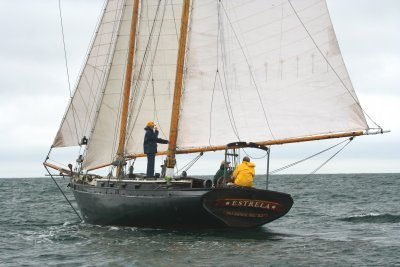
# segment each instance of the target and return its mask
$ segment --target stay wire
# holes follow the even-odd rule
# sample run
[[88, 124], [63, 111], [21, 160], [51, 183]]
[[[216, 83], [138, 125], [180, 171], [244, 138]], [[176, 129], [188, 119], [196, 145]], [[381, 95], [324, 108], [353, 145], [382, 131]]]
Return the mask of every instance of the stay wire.
[[346, 139], [330, 147], [312, 155], [307, 157], [303, 159], [287, 165], [280, 168], [274, 170], [270, 172], [270, 174], [274, 174], [279, 172], [281, 171], [289, 168], [305, 161], [323, 153], [336, 147], [350, 140], [350, 141], [354, 138], [352, 137], [348, 139]]
[[377, 124], [368, 114], [362, 107], [360, 103], [355, 97], [345, 84], [344, 82], [326, 57], [322, 51], [319, 47], [309, 31], [301, 19], [293, 5], [292, 6], [291, 0], [287, 0], [293, 10], [296, 16], [309, 36], [311, 40], [314, 44], [316, 48], [329, 66], [341, 83], [353, 99], [355, 102], [367, 117], [380, 129], [382, 129], [382, 127]]
[[83, 221], [82, 217], [79, 214], [65, 194], [56, 181], [53, 176], [48, 169], [47, 166], [44, 165], [45, 168], [55, 184], [66, 200], [80, 220], [81, 221]]
[[348, 145], [349, 145], [353, 138], [350, 138], [346, 144], [340, 149], [324, 162], [312, 172], [309, 174], [301, 178], [297, 183], [299, 183], [303, 181], [304, 179], [309, 177], [314, 174], [324, 166], [339, 153]]
[[203, 154], [203, 152], [202, 152], [193, 159], [181, 168], [176, 171], [176, 175], [177, 174], [182, 171], [186, 171], [190, 169], [200, 158]]
[[73, 95], [72, 92], [71, 88], [69, 72], [68, 65], [67, 54], [65, 41], [65, 37], [63, 23], [62, 13], [61, 4], [61, 0], [58, 1], [60, 21], [62, 37], [64, 54], [65, 63], [67, 78], [70, 100], [74, 124], [75, 131], [76, 137], [76, 139], [79, 143], [79, 136], [77, 131], [75, 114], [76, 112], [73, 102], [72, 95]]

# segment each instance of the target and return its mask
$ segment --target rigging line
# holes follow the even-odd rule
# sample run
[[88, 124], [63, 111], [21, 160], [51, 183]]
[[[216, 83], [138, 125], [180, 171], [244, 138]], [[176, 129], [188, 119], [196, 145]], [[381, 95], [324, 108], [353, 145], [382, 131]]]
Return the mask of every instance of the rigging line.
[[[154, 18], [153, 22], [149, 37], [143, 57], [142, 64], [141, 64], [136, 84], [135, 83], [135, 88], [133, 96], [131, 99], [130, 114], [131, 114], [132, 113], [134, 108], [134, 102], [135, 104], [138, 100], [139, 96], [139, 89], [137, 88], [141, 88], [141, 77], [143, 76], [143, 72], [145, 71], [150, 52], [149, 51], [149, 47], [151, 43], [153, 38], [153, 34], [156, 22], [156, 18], [155, 20]], [[127, 146], [127, 143], [133, 132], [135, 124], [136, 126], [136, 121], [139, 115], [138, 113], [136, 117], [134, 124], [132, 121], [132, 116], [130, 115], [128, 125], [129, 133], [125, 147]], [[139, 107], [138, 111], [139, 110], [144, 100], [145, 95], [147, 91], [149, 79], [152, 74], [151, 70], [146, 81], [145, 90], [143, 91], [142, 96], [140, 99]], [[161, 1], [159, 1], [159, 2], [155, 16], [155, 18], [158, 16], [158, 13]]]
[[300, 181], [296, 182], [298, 183], [302, 182], [305, 178], [309, 177], [314, 174], [324, 166], [339, 153], [348, 145], [350, 144], [350, 142], [355, 138], [350, 138], [346, 144], [340, 149], [324, 162], [312, 172], [309, 174], [301, 178]]
[[[227, 79], [226, 77], [227, 75], [225, 66], [226, 64], [226, 58], [224, 46], [224, 38], [221, 38], [221, 44], [220, 42], [222, 57], [221, 55], [222, 65], [222, 69], [224, 76], [224, 82], [225, 86], [226, 94], [225, 104], [227, 108], [229, 116], [231, 116], [230, 120], [231, 124], [231, 126], [238, 140], [240, 140], [240, 138], [232, 108], [230, 99], [229, 95]], [[218, 34], [219, 36], [223, 36], [223, 30], [224, 30], [222, 22], [220, 16], [220, 3], [219, 1], [218, 18], [218, 30], [219, 30]], [[222, 81], [220, 77], [220, 73], [218, 73], [219, 75], [221, 86], [222, 92], [224, 93], [224, 87], [222, 84]], [[225, 98], [225, 94], [224, 94], [224, 98]]]
[[268, 155], [268, 151], [265, 152], [267, 153], [263, 156], [259, 157], [254, 157], [249, 154], [249, 152], [248, 154], [244, 148], [241, 148], [246, 155], [252, 159], [263, 159], [264, 158]]
[[217, 64], [217, 69], [215, 74], [213, 87], [212, 91], [210, 107], [209, 118], [209, 145], [211, 146], [212, 125], [212, 112], [213, 108], [214, 96], [216, 86], [216, 82], [218, 73], [218, 65], [219, 59], [218, 61], [219, 55], [219, 40], [220, 34], [219, 36], [220, 28], [220, 6], [219, 1], [217, 6], [218, 20], [218, 26], [217, 33], [218, 31], [217, 38], [217, 54], [216, 58]]
[[[137, 89], [141, 87], [141, 78], [143, 74], [149, 55], [149, 46], [151, 43], [155, 26], [156, 21], [154, 18], [153, 22], [149, 36], [146, 47], [142, 62], [140, 68], [139, 72], [138, 77], [136, 80], [136, 83], [134, 87], [135, 89], [131, 98], [131, 103], [136, 103], [136, 101], [138, 101], [139, 94]], [[161, 1], [159, 1], [156, 12], [155, 17], [156, 18], [158, 14], [159, 8]], [[131, 126], [132, 122], [131, 115], [130, 117], [128, 127], [129, 129], [135, 125]], [[133, 107], [134, 109], [134, 104], [131, 104], [129, 113], [132, 113]], [[147, 23], [149, 28], [150, 27], [149, 23], [149, 19], [147, 17]], [[147, 11], [148, 13], [148, 2], [147, 4]], [[147, 86], [144, 92], [145, 93], [147, 89]], [[146, 16], [149, 17], [148, 15]], [[133, 132], [133, 127], [132, 129]]]
[[218, 68], [215, 74], [214, 83], [212, 93], [210, 106], [209, 119], [210, 123], [209, 130], [209, 144], [211, 147], [211, 136], [212, 132], [211, 134], [212, 126], [212, 110], [214, 98], [214, 94], [215, 90], [217, 77], [218, 73]]
[[[137, 81], [138, 81], [135, 87], [137, 93], [137, 88], [140, 87], [139, 82], [140, 78], [143, 74], [146, 62], [147, 62], [149, 47], [151, 43], [153, 37], [153, 33], [155, 28], [156, 23], [156, 19], [158, 15], [161, 2], [161, 0], [160, 0], [158, 4], [151, 31], [149, 35], [149, 38], [146, 46], [144, 58], [141, 66], [140, 69]], [[152, 74], [153, 66], [155, 58], [156, 53], [154, 53], [152, 60], [151, 69], [147, 81], [146, 79], [146, 83], [138, 108], [139, 111], [143, 103], [148, 86], [149, 80], [150, 75]], [[139, 116], [139, 112], [138, 112], [133, 122], [132, 122], [131, 118], [129, 124], [130, 131], [129, 132], [129, 137], [126, 139], [128, 140], [131, 138], [133, 131]], [[162, 26], [163, 24], [166, 7], [166, 4], [165, 4], [159, 32], [155, 50], [157, 51], [160, 38]], [[134, 105], [132, 103], [131, 108], [131, 113]], [[125, 148], [128, 142], [126, 140]]]
[[[90, 82], [85, 75], [84, 77], [89, 85], [90, 91], [90, 95], [94, 97], [96, 96], [93, 90], [93, 84], [96, 79], [99, 84], [96, 89], [96, 93], [99, 94], [98, 92], [102, 89], [105, 81], [104, 77], [107, 75], [104, 75], [102, 80], [101, 74], [99, 75], [98, 71], [102, 73], [102, 74], [107, 72], [107, 64], [104, 64], [101, 69], [100, 66], [97, 66], [99, 59], [100, 49], [97, 49], [97, 52], [95, 56], [96, 60], [94, 64], [88, 64], [90, 53], [95, 46], [96, 36], [102, 35], [105, 30], [101, 27], [101, 23], [105, 16], [106, 12], [106, 7], [107, 3], [105, 1], [103, 10], [104, 10], [103, 14], [99, 19], [97, 28], [92, 38], [92, 43], [91, 47], [87, 50], [87, 57], [86, 66], [92, 66], [94, 74]], [[99, 102], [93, 101], [92, 106], [91, 104], [89, 115], [85, 120], [83, 124], [84, 126], [83, 133], [85, 133], [90, 125], [90, 122], [94, 122], [97, 117], [95, 112], [93, 115], [93, 111], [98, 109]], [[113, 20], [114, 24], [113, 26], [112, 37], [107, 45], [108, 45], [108, 49], [107, 53], [106, 62], [108, 62], [110, 57], [110, 51], [112, 48], [112, 41], [115, 34], [116, 23], [115, 22], [117, 18], [118, 12], [115, 13]], [[82, 70], [82, 74], [84, 75], [84, 66]], [[92, 115], [95, 117], [92, 120]], [[101, 32], [99, 33], [100, 28]]]
[[218, 76], [221, 88], [223, 95], [226, 108], [228, 113], [228, 117], [233, 131], [238, 140], [240, 141], [239, 133], [238, 132], [236, 126], [234, 122], [233, 116], [233, 112], [229, 104], [229, 98], [224, 94], [228, 94], [228, 92], [225, 92], [224, 88], [220, 75], [219, 71], [218, 74]]
[[[363, 112], [377, 127], [381, 129], [382, 127], [377, 124], [368, 114], [362, 107], [361, 105], [345, 84], [331, 64], [322, 51], [319, 47], [309, 31], [301, 19], [293, 5], [292, 6], [291, 0], [287, 0], [294, 12], [299, 21], [309, 36], [311, 40], [321, 55], [325, 60], [336, 76], [355, 102]], [[329, 12], [328, 15], [329, 17]]]
[[70, 100], [74, 125], [76, 136], [78, 142], [79, 144], [79, 136], [77, 131], [75, 114], [76, 112], [73, 102], [71, 86], [70, 81], [69, 71], [68, 66], [67, 53], [66, 48], [64, 31], [62, 15], [61, 2], [61, 0], [58, 1], [60, 21], [62, 37], [64, 54], [65, 64], [67, 77]]
[[[94, 68], [92, 69], [102, 71], [99, 67], [94, 64], [89, 64], [88, 59], [89, 61], [90, 51], [96, 46], [94, 45], [96, 37], [102, 21], [106, 13], [107, 1], [104, 1], [102, 10], [103, 10], [98, 18], [96, 25], [96, 29], [93, 33], [91, 39], [90, 44], [87, 49], [86, 54], [85, 60], [81, 66], [79, 73], [83, 74], [84, 72], [85, 66], [89, 66]], [[87, 126], [87, 120], [90, 120], [90, 115], [89, 118], [85, 119], [85, 121], [83, 124], [85, 127], [83, 131], [84, 132], [86, 132]], [[93, 79], [94, 81], [94, 75], [91, 83], [84, 77], [88, 84], [92, 85]], [[76, 87], [77, 87], [82, 77], [82, 74], [81, 76], [78, 81], [77, 80]], [[90, 94], [93, 94], [93, 91], [91, 87], [90, 90]], [[99, 76], [98, 73], [94, 72], [96, 76]], [[98, 50], [96, 57], [98, 56], [99, 52]], [[86, 102], [85, 104], [85, 108], [87, 108]], [[92, 109], [96, 105], [92, 105]], [[97, 64], [97, 59], [96, 62]]]
[[82, 217], [79, 214], [67, 197], [56, 181], [53, 176], [50, 172], [47, 166], [44, 165], [45, 168], [48, 173], [52, 179], [55, 184], [66, 200], [80, 220], [81, 221], [83, 221]]
[[153, 122], [156, 118], [156, 104], [155, 93], [154, 82], [154, 78], [152, 74], [152, 88], [153, 104], [154, 109], [153, 112]]
[[[104, 84], [106, 83], [111, 71], [112, 63], [112, 58], [115, 53], [115, 50], [117, 42], [114, 42], [113, 46], [111, 41], [110, 42], [110, 46], [108, 48], [106, 60], [106, 72], [101, 81], [100, 87], [101, 89], [100, 99], [97, 101], [96, 108], [95, 116], [93, 120], [94, 123], [92, 123], [90, 134], [91, 135], [93, 134], [95, 129], [97, 120], [100, 114], [100, 109], [101, 109], [105, 94], [105, 89]], [[117, 20], [117, 16], [118, 12], [115, 12], [113, 28], [112, 35], [112, 39], [114, 38], [115, 34], [118, 34], [120, 28], [122, 23], [122, 15], [125, 11], [126, 5], [119, 4], [119, 6], [118, 10], [120, 10], [121, 16], [118, 22], [119, 23], [115, 23]], [[84, 153], [86, 157], [86, 155], [91, 145], [91, 138], [89, 138], [88, 143], [85, 149]]]
[[154, 111], [153, 120], [157, 121], [158, 127], [158, 128], [164, 137], [166, 136], [164, 132], [160, 126], [160, 124], [161, 126], [160, 121], [158, 117], [158, 114], [156, 106], [155, 89], [154, 84], [154, 80], [152, 77], [152, 85], [153, 95]]
[[177, 170], [176, 174], [177, 174], [182, 171], [184, 171], [182, 170], [186, 171], [194, 165], [194, 163], [196, 163], [199, 158], [204, 154], [202, 153], [200, 153], [200, 154], [195, 157], [195, 158], [188, 162], [188, 163], [178, 170]]
[[235, 30], [234, 29], [233, 25], [222, 2], [221, 1], [221, 5], [223, 9], [230, 26], [231, 26], [233, 32], [236, 40], [240, 48], [245, 59], [247, 65], [249, 69], [250, 75], [257, 93], [263, 112], [264, 117], [266, 121], [269, 132], [270, 132], [273, 139], [276, 139], [273, 133], [267, 116], [266, 111], [262, 102], [261, 95], [258, 88], [257, 84], [254, 77], [253, 72], [249, 63], [249, 61], [245, 53], [242, 45]]
[[173, 19], [175, 27], [173, 28], [175, 28], [175, 32], [177, 39], [177, 41], [179, 41], [178, 30], [176, 22], [176, 19], [174, 9], [173, 0], [171, 0], [171, 7]]
[[332, 146], [317, 153], [307, 157], [303, 159], [287, 165], [280, 168], [274, 170], [270, 172], [270, 174], [274, 174], [291, 167], [303, 162], [314, 157], [323, 153], [338, 146], [347, 141], [353, 138], [354, 137], [350, 137], [352, 138], [346, 139]]
[[[124, 85], [122, 82], [120, 90], [120, 94], [118, 106], [119, 107], [119, 112], [117, 112], [117, 117], [115, 121], [114, 134], [114, 138], [112, 146], [112, 150], [110, 156], [110, 160], [112, 161], [117, 155], [116, 151], [117, 147], [119, 132], [119, 128], [118, 126], [120, 122], [122, 114], [122, 109], [123, 95]], [[128, 56], [126, 56], [125, 61], [125, 63], [124, 74], [122, 78], [125, 79], [126, 72], [127, 66]], [[124, 15], [124, 11], [126, 10], [127, 6], [128, 5], [124, 5], [123, 12]], [[128, 55], [129, 47], [129, 42], [128, 40], [127, 53]], [[121, 23], [123, 19], [123, 14], [121, 16]], [[132, 9], [134, 8], [134, 4], [133, 3]]]

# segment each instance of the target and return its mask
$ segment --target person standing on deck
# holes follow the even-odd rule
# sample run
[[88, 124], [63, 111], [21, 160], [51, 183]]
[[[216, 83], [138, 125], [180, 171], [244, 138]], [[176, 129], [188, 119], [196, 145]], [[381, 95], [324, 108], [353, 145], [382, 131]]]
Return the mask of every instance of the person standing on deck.
[[249, 157], [245, 156], [241, 164], [237, 165], [233, 173], [234, 184], [238, 186], [252, 187], [253, 185], [253, 181], [255, 174], [255, 164], [251, 162]]
[[156, 155], [157, 151], [157, 143], [168, 144], [168, 140], [165, 140], [157, 137], [159, 132], [154, 122], [150, 121], [151, 122], [148, 122], [145, 128], [144, 127], [145, 133], [143, 147], [144, 148], [144, 152], [147, 156], [147, 168], [146, 177], [154, 177], [155, 153]]

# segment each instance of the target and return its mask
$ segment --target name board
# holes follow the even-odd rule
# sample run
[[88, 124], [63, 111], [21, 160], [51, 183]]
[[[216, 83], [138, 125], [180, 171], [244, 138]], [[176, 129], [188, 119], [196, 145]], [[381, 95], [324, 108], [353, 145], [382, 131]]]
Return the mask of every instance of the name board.
[[261, 200], [238, 199], [237, 199], [220, 199], [216, 200], [216, 206], [229, 207], [244, 207], [262, 209], [273, 211], [277, 211], [278, 210], [280, 206], [278, 203], [269, 201]]

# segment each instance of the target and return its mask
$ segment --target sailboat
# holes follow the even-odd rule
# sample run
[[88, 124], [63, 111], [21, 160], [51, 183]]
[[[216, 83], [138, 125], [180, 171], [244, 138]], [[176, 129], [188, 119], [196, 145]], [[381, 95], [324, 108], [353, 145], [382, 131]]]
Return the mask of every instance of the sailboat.
[[[270, 146], [335, 138], [351, 137], [382, 132], [382, 129], [369, 127], [343, 61], [325, 0], [107, 0], [75, 89], [44, 165], [48, 171], [53, 169], [71, 178], [69, 183], [84, 221], [91, 224], [149, 227], [258, 227], [286, 215], [294, 204], [290, 194], [263, 189], [235, 186], [224, 179], [219, 187], [209, 180], [193, 177], [184, 172], [180, 174], [175, 172], [178, 154], [200, 154], [215, 151], [225, 151], [225, 159], [238, 164], [240, 149], [250, 147], [270, 152]], [[151, 119], [158, 125], [161, 137], [168, 140], [168, 144], [159, 144], [157, 156], [166, 158], [161, 175], [149, 177], [133, 172], [135, 159], [147, 156], [143, 153], [143, 128]], [[75, 146], [81, 148], [75, 164], [58, 164], [52, 155], [52, 151]], [[107, 175], [95, 174], [102, 169], [107, 169]]]

